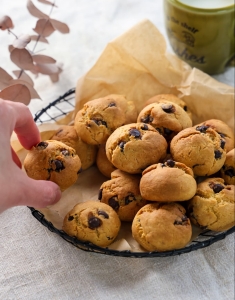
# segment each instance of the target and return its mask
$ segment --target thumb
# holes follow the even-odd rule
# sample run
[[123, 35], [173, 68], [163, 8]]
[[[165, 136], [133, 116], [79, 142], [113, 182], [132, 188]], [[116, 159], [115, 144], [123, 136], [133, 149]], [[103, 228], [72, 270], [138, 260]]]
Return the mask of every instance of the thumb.
[[22, 189], [22, 196], [18, 205], [24, 205], [31, 206], [37, 208], [43, 208], [49, 205], [55, 204], [56, 203], [60, 200], [61, 196], [61, 191], [58, 185], [53, 182], [49, 181], [40, 180], [36, 180], [29, 178], [27, 178]]

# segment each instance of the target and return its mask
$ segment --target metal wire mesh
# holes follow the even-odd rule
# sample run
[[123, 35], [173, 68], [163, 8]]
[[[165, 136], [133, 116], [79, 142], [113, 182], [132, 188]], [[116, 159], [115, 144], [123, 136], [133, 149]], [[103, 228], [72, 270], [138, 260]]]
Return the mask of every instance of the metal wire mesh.
[[[132, 252], [128, 250], [124, 251], [113, 250], [106, 248], [102, 248], [88, 242], [83, 242], [74, 237], [70, 236], [63, 231], [56, 228], [52, 223], [47, 220], [42, 213], [32, 207], [29, 207], [33, 216], [43, 225], [48, 228], [48, 230], [57, 234], [65, 240], [70, 243], [82, 250], [86, 251], [99, 253], [109, 255], [127, 257], [133, 257], [137, 258], [146, 257], [162, 257], [179, 255], [207, 247], [211, 245], [220, 240], [224, 239], [226, 236], [235, 232], [235, 226], [228, 230], [224, 232], [214, 232], [209, 230], [205, 230], [198, 235], [190, 244], [183, 248], [171, 251], [157, 252], [158, 251], [150, 252]], [[75, 97], [75, 88], [68, 91], [43, 109], [35, 114], [35, 118], [34, 119], [37, 124], [40, 124], [46, 122], [54, 122], [58, 119], [64, 116], [72, 110], [74, 109]]]

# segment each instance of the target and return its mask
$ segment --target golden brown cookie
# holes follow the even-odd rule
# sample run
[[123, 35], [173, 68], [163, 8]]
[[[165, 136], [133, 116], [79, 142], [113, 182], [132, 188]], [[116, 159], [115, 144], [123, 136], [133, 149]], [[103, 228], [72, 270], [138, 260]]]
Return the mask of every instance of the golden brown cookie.
[[134, 174], [136, 173], [140, 173], [147, 167], [152, 164], [157, 163], [166, 156], [167, 143], [164, 137], [155, 129], [151, 126], [143, 123], [132, 123], [118, 128], [114, 131], [108, 139], [106, 143], [106, 153], [107, 157], [112, 164], [117, 168], [123, 171]]
[[96, 163], [97, 167], [101, 173], [105, 176], [109, 178], [111, 178], [111, 174], [115, 169], [116, 171], [116, 167], [109, 161], [107, 157], [105, 148], [105, 144], [101, 144], [103, 145], [99, 145], [99, 147], [96, 159]]
[[117, 236], [120, 229], [121, 223], [119, 218], [116, 212], [108, 205], [104, 203], [97, 201], [86, 201], [86, 202], [75, 205], [73, 209], [65, 216], [62, 228], [68, 235], [77, 237], [79, 240], [93, 243], [95, 245], [102, 247], [106, 247], [114, 241]]
[[224, 148], [227, 153], [228, 152], [234, 148], [234, 134], [232, 129], [224, 122], [220, 120], [216, 119], [210, 119], [195, 126], [195, 127], [200, 126], [206, 126], [210, 127], [216, 131], [221, 137], [224, 144], [225, 141]]
[[139, 189], [140, 175], [135, 175], [127, 173], [117, 169], [111, 175], [111, 180], [106, 181], [101, 185], [99, 195], [99, 200], [102, 202], [107, 204], [113, 208], [117, 213], [121, 221], [132, 221], [134, 217], [138, 210], [146, 204], [146, 201], [142, 197]]
[[137, 111], [132, 101], [128, 101], [123, 95], [117, 95], [113, 94], [105, 97], [89, 101], [84, 106], [76, 115], [74, 125], [75, 128], [82, 140], [88, 144], [97, 145], [105, 143], [107, 139], [115, 129], [125, 124], [136, 122], [137, 116]]
[[224, 164], [220, 171], [220, 174], [221, 176], [224, 180], [226, 184], [235, 185], [235, 149], [231, 149], [226, 155], [226, 159]]
[[55, 182], [59, 186], [62, 191], [66, 189], [75, 183], [78, 177], [78, 174], [81, 168], [81, 163], [80, 159], [76, 153], [74, 149], [61, 142], [52, 140], [46, 140], [39, 143], [30, 150], [27, 155], [24, 161], [24, 167], [27, 174], [30, 177], [37, 180], [49, 180]]
[[186, 166], [185, 164], [174, 161], [170, 159], [164, 163], [160, 163], [152, 165], [147, 168], [143, 171], [142, 176], [140, 182], [140, 190], [142, 197], [148, 200], [155, 201], [167, 202], [176, 201], [183, 201], [191, 199], [196, 193], [197, 185], [192, 169]]
[[195, 127], [187, 128], [178, 133], [172, 140], [170, 146], [170, 151], [172, 156], [175, 161], [181, 162], [193, 169], [194, 175], [203, 176], [207, 176], [215, 173], [220, 170], [224, 163], [226, 157], [226, 153], [223, 148], [223, 144], [221, 136], [217, 132], [211, 128], [206, 126], [197, 126]]
[[189, 218], [185, 214], [186, 212], [183, 206], [175, 202], [173, 203], [156, 203], [148, 204], [141, 208], [137, 213], [132, 223], [132, 234], [135, 240], [145, 249], [149, 251], [168, 251], [182, 248], [186, 246], [189, 242], [191, 238], [192, 234], [192, 229], [191, 224]]
[[190, 200], [188, 205], [189, 215], [191, 220], [195, 225], [215, 231], [222, 231], [227, 230], [235, 225], [235, 214], [234, 185], [225, 185], [223, 178], [209, 178], [198, 184], [197, 192], [195, 196]]
[[60, 127], [54, 134], [50, 139], [52, 140], [56, 140], [62, 142], [71, 147], [74, 148], [80, 159], [82, 164], [82, 169], [85, 170], [94, 164], [96, 160], [96, 157], [98, 149], [96, 145], [90, 145], [82, 141], [82, 139], [78, 136], [77, 132], [74, 127], [74, 126], [65, 125], [61, 125]]
[[184, 110], [184, 109], [175, 103], [169, 101], [163, 100], [158, 100], [160, 101], [148, 105], [142, 109], [137, 118], [137, 122], [143, 122], [149, 124], [159, 131], [165, 138], [169, 141], [179, 132], [184, 129], [192, 126], [192, 120]]
[[175, 103], [185, 110], [191, 119], [192, 119], [192, 114], [187, 105], [185, 101], [180, 98], [179, 98], [173, 94], [158, 94], [160, 95], [156, 95], [147, 100], [144, 104], [144, 106], [146, 106], [153, 103], [156, 103], [162, 100], [166, 100]]

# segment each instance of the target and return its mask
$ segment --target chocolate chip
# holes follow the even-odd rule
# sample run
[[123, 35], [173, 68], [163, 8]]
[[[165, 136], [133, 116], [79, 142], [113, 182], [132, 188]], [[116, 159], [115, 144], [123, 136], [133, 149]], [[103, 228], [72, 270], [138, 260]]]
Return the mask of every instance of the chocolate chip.
[[144, 130], [148, 130], [148, 128], [147, 124], [143, 124], [143, 126], [141, 126], [141, 129]]
[[111, 197], [108, 201], [108, 203], [114, 210], [118, 210], [119, 208], [119, 204], [117, 196], [115, 196]]
[[216, 184], [212, 183], [208, 185], [211, 187], [209, 188], [213, 189], [214, 193], [218, 193], [225, 188], [224, 187], [224, 186], [220, 184]]
[[178, 219], [174, 221], [174, 225], [187, 225], [188, 223], [188, 217], [184, 215], [183, 215], [180, 221], [179, 219]]
[[69, 156], [69, 151], [67, 149], [63, 149], [62, 151], [61, 149], [61, 153], [65, 156]]
[[94, 119], [90, 119], [95, 122], [98, 126], [103, 125], [107, 127], [107, 123], [104, 121], [100, 119], [92, 118]]
[[175, 165], [175, 161], [174, 161], [170, 159], [166, 161], [166, 164], [170, 167], [174, 167]]
[[102, 199], [102, 195], [103, 189], [100, 189], [98, 195], [98, 200], [101, 200]]
[[226, 142], [225, 140], [221, 139], [220, 146], [223, 150], [224, 149]]
[[183, 222], [188, 221], [188, 217], [184, 215], [182, 218], [182, 220]]
[[218, 132], [219, 135], [223, 138], [225, 138], [225, 134]]
[[186, 105], [182, 108], [186, 111], [188, 110], [188, 109]]
[[163, 104], [161, 107], [164, 112], [169, 113], [174, 113], [175, 111], [175, 106], [171, 104]]
[[170, 135], [173, 131], [167, 128], [163, 128], [165, 136], [166, 135]]
[[124, 150], [124, 147], [126, 143], [127, 142], [122, 141], [117, 145], [121, 148], [121, 152], [125, 151]]
[[175, 220], [174, 223], [174, 225], [182, 225], [182, 221], [180, 220]]
[[47, 142], [43, 142], [43, 141], [39, 143], [35, 146], [39, 149], [42, 150], [46, 148], [47, 148], [48, 144]]
[[89, 218], [88, 221], [88, 225], [90, 229], [94, 229], [100, 227], [102, 225], [102, 221], [98, 218], [93, 216]]
[[234, 177], [235, 176], [235, 172], [234, 168], [229, 168], [231, 169], [227, 169], [225, 172], [225, 176], [226, 175], [230, 177]]
[[141, 138], [141, 134], [139, 130], [137, 129], [130, 129], [129, 132], [130, 135], [135, 137], [136, 138]]
[[135, 196], [133, 194], [129, 194], [129, 195], [125, 197], [125, 205], [127, 205], [133, 201], [135, 200]]
[[141, 118], [141, 122], [145, 123], [149, 123], [153, 121], [153, 117], [149, 116], [151, 115], [147, 115]]
[[52, 168], [54, 171], [59, 172], [63, 170], [64, 169], [65, 169], [64, 165], [62, 164], [64, 163], [59, 160], [52, 160], [51, 163], [56, 166], [54, 167], [56, 168]]
[[167, 166], [163, 163], [161, 165], [162, 168]]
[[202, 125], [201, 126], [197, 126], [196, 129], [196, 130], [202, 132], [200, 133], [205, 133], [206, 131], [210, 126]]
[[109, 216], [107, 212], [106, 214], [106, 212], [102, 210], [98, 210], [98, 215], [101, 215], [105, 217], [103, 218], [109, 219]]
[[112, 102], [110, 103], [109, 103], [108, 107], [112, 107], [116, 106], [116, 103]]
[[215, 150], [214, 153], [215, 159], [220, 159], [222, 155], [222, 154], [219, 150]]
[[68, 219], [68, 221], [71, 221], [75, 218], [73, 216], [69, 216]]

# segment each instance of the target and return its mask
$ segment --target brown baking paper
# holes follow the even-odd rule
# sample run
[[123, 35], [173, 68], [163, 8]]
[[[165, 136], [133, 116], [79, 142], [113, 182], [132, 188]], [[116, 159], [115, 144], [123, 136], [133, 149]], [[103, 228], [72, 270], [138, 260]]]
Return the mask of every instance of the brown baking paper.
[[[166, 52], [166, 43], [164, 38], [153, 24], [146, 19], [121, 36], [109, 43], [94, 66], [84, 76], [78, 80], [76, 90], [76, 101], [75, 110], [56, 124], [44, 124], [39, 126], [42, 140], [50, 138], [60, 124], [71, 124], [77, 111], [82, 108], [83, 104], [88, 101], [111, 94], [124, 94], [127, 99], [135, 102], [138, 112], [142, 109], [145, 101], [158, 94], [166, 94], [171, 93], [183, 99], [193, 114], [193, 120], [194, 124], [213, 118], [220, 119], [225, 122], [234, 130], [234, 88], [219, 82], [208, 75], [197, 69], [193, 69], [187, 64], [174, 55]], [[80, 174], [77, 182], [63, 193], [61, 199], [57, 204], [40, 210], [44, 215], [56, 228], [61, 229], [64, 216], [75, 204], [89, 200], [98, 200], [98, 192], [102, 183], [108, 179], [99, 172], [95, 165]], [[131, 223], [123, 222], [121, 230], [116, 240], [110, 247], [112, 249], [138, 251], [144, 251], [133, 239], [131, 235]], [[23, 162], [26, 152], [13, 135], [11, 143]], [[193, 238], [198, 235], [199, 230], [194, 227]]]

